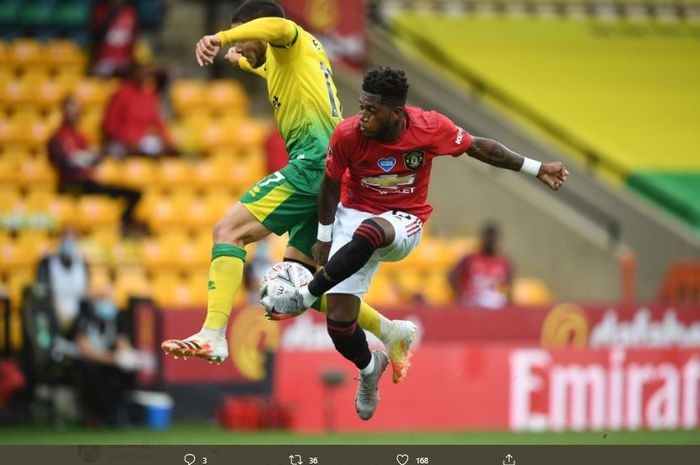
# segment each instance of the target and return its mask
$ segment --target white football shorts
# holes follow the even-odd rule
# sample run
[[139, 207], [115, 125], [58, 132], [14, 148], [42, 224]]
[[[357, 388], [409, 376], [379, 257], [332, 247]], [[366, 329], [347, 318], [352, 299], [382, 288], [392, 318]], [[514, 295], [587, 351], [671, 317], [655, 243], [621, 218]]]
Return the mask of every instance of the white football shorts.
[[361, 298], [368, 290], [372, 279], [382, 261], [389, 262], [399, 261], [406, 257], [419, 243], [422, 236], [423, 222], [417, 217], [411, 214], [399, 211], [388, 211], [380, 214], [370, 213], [346, 207], [339, 203], [332, 232], [332, 244], [330, 252], [330, 258], [342, 247], [350, 241], [355, 231], [365, 219], [376, 217], [380, 217], [389, 221], [393, 226], [396, 232], [394, 242], [387, 246], [376, 250], [365, 265], [360, 270], [344, 281], [333, 287], [327, 294], [351, 294]]

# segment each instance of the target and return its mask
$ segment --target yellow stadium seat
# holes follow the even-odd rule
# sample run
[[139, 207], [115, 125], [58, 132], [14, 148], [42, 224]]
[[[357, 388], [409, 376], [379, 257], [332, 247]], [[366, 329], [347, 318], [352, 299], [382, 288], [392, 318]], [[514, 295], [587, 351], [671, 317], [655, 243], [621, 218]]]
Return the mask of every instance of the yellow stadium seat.
[[201, 152], [201, 142], [199, 132], [189, 125], [184, 121], [174, 121], [169, 123], [168, 129], [169, 131], [170, 137], [175, 148], [182, 153], [188, 154]]
[[122, 168], [122, 173], [123, 179], [126, 185], [139, 189], [141, 189], [149, 185], [155, 177], [155, 171], [154, 162], [151, 160], [139, 157], [127, 157]]
[[225, 172], [226, 161], [222, 161], [217, 157], [206, 157], [194, 163], [191, 168], [190, 173], [190, 182], [196, 189], [206, 191], [225, 186], [228, 182]]
[[389, 269], [394, 270], [409, 269], [419, 271], [438, 271], [446, 273], [452, 261], [445, 243], [441, 240], [430, 236], [424, 235], [419, 244], [405, 259], [399, 262], [388, 262], [382, 265]]
[[187, 275], [185, 279], [189, 294], [192, 306], [196, 308], [206, 308], [208, 300], [208, 271], [206, 268], [201, 271], [194, 272]]
[[27, 211], [35, 213], [45, 212], [49, 212], [50, 207], [56, 196], [56, 194], [54, 190], [45, 186], [37, 186], [37, 187], [30, 189], [24, 197], [24, 201]]
[[200, 268], [208, 269], [211, 257], [212, 241], [211, 237], [199, 234], [193, 238], [186, 240], [179, 250], [179, 260], [180, 266], [184, 271]]
[[157, 165], [156, 174], [152, 179], [151, 182], [159, 185], [164, 188], [176, 188], [180, 186], [189, 185], [191, 177], [191, 169], [189, 165], [182, 160], [175, 158], [165, 158]]
[[112, 287], [112, 281], [109, 267], [102, 265], [97, 265], [89, 261], [90, 265], [89, 290], [91, 294], [96, 295], [103, 294]]
[[[18, 182], [17, 173], [23, 154], [5, 153], [0, 158], [0, 189], [2, 189], [3, 197], [5, 191], [10, 189], [15, 190], [14, 184]], [[0, 195], [0, 207], [6, 205], [7, 199], [3, 199]], [[0, 132], [2, 132], [2, 126], [3, 122], [0, 118]], [[0, 136], [0, 145], [2, 142], [2, 136]]]
[[405, 269], [403, 271], [393, 274], [394, 283], [398, 286], [401, 300], [405, 303], [410, 303], [420, 296], [425, 297], [425, 289], [426, 273]]
[[44, 109], [48, 109], [58, 107], [66, 96], [69, 94], [70, 90], [66, 83], [57, 79], [48, 79], [39, 84], [37, 90], [36, 101], [38, 105]]
[[0, 245], [0, 271], [12, 272], [9, 274], [14, 274], [16, 269], [32, 267], [36, 260], [35, 252], [28, 242], [17, 240], [7, 241], [1, 244]]
[[206, 87], [207, 95], [207, 99], [210, 103], [211, 110], [215, 112], [245, 116], [248, 111], [248, 99], [241, 85], [237, 82], [229, 80], [216, 80], [209, 83]]
[[85, 54], [78, 46], [75, 42], [64, 39], [52, 39], [46, 45], [46, 51], [45, 56], [53, 68], [58, 70], [61, 69], [72, 68], [79, 72], [84, 72], [85, 63], [87, 58]]
[[142, 264], [149, 270], [153, 270], [167, 268], [176, 268], [180, 266], [180, 251], [189, 239], [183, 232], [177, 231], [172, 231], [168, 233], [143, 239], [140, 247]]
[[169, 272], [161, 272], [154, 275], [151, 281], [151, 294], [153, 299], [158, 306], [165, 310], [174, 309], [185, 307], [190, 298], [189, 289], [184, 281], [177, 273]]
[[241, 143], [237, 141], [235, 135], [236, 130], [223, 122], [215, 120], [211, 120], [201, 131], [202, 148], [207, 151], [211, 151], [222, 148], [232, 147]]
[[95, 106], [84, 109], [79, 122], [78, 127], [79, 131], [86, 137], [91, 144], [99, 144], [102, 140], [103, 135], [102, 130], [103, 111], [102, 107], [93, 107]]
[[265, 140], [268, 130], [266, 125], [257, 121], [250, 119], [243, 121], [231, 128], [229, 128], [234, 136], [234, 141], [238, 146], [250, 148], [251, 147], [261, 147]]
[[111, 250], [104, 246], [100, 243], [92, 240], [92, 236], [91, 234], [83, 236], [80, 241], [80, 249], [83, 256], [90, 265], [106, 267], [110, 265], [111, 259]]
[[15, 77], [14, 79], [5, 82], [0, 90], [0, 101], [6, 106], [11, 106], [16, 107], [31, 101], [35, 90], [32, 87], [30, 83], [22, 80], [22, 79]]
[[151, 297], [151, 288], [144, 267], [136, 265], [124, 266], [117, 268], [115, 273], [114, 290], [116, 304], [120, 308], [126, 308], [130, 297]]
[[80, 215], [78, 209], [78, 202], [74, 197], [63, 195], [58, 195], [52, 199], [48, 208], [50, 213], [61, 226], [79, 226], [79, 219]]
[[34, 185], [44, 185], [55, 186], [57, 177], [53, 167], [48, 160], [47, 157], [39, 156], [40, 157], [25, 158], [18, 166], [19, 169], [17, 174], [20, 182], [23, 186], [28, 187]]
[[[33, 267], [24, 267], [22, 268], [15, 268], [8, 276], [7, 284], [8, 290], [8, 294], [10, 301], [10, 307], [13, 312], [18, 312], [20, 308], [23, 294], [25, 287], [33, 283], [35, 276], [35, 271]], [[21, 333], [14, 337], [21, 337]]]
[[429, 273], [428, 277], [423, 288], [423, 293], [425, 296], [428, 303], [432, 305], [445, 305], [454, 302], [455, 298], [451, 287], [444, 272], [434, 271]]
[[58, 128], [58, 121], [51, 121], [42, 117], [41, 119], [35, 120], [31, 125], [26, 127], [26, 135], [24, 141], [30, 149], [39, 150], [46, 147], [49, 140]]
[[531, 278], [516, 278], [513, 283], [512, 296], [513, 304], [517, 306], [530, 307], [550, 306], [553, 300], [551, 292], [545, 283], [539, 279]]
[[242, 191], [249, 188], [258, 181], [264, 177], [266, 173], [265, 161], [262, 157], [252, 156], [240, 156], [236, 158], [234, 162], [229, 165], [226, 173], [231, 185], [236, 187]]
[[194, 196], [193, 192], [188, 190], [177, 191], [173, 194], [166, 194], [160, 195], [145, 214], [145, 220], [154, 232], [159, 232], [168, 230], [174, 227], [183, 227], [186, 222], [182, 217], [182, 212], [188, 211], [193, 200]]
[[171, 91], [171, 99], [174, 112], [178, 115], [182, 116], [193, 110], [204, 108], [208, 106], [208, 102], [205, 96], [205, 86], [203, 82], [198, 80], [191, 80], [181, 79], [172, 84]]
[[121, 201], [104, 196], [98, 195], [83, 195], [78, 198], [77, 206], [78, 210], [78, 220], [80, 228], [84, 231], [89, 231], [97, 227], [108, 226], [113, 226], [119, 224], [124, 207]]
[[23, 39], [16, 39], [11, 43], [9, 51], [9, 62], [17, 68], [26, 70], [28, 69], [45, 68], [46, 64], [45, 56], [42, 44], [38, 41], [34, 39], [21, 38]]
[[210, 235], [212, 229], [216, 222], [222, 219], [226, 211], [232, 204], [233, 200], [228, 198], [225, 193], [217, 191], [210, 191], [207, 195], [195, 196], [190, 203], [188, 209], [182, 217], [182, 225], [191, 231], [204, 230]]
[[400, 296], [395, 284], [387, 278], [389, 276], [380, 272], [376, 274], [370, 286], [368, 293], [364, 295], [364, 300], [371, 305], [384, 308], [397, 306], [401, 304]]
[[159, 200], [163, 194], [163, 192], [155, 187], [149, 186], [148, 188], [143, 190], [141, 197], [134, 210], [134, 216], [136, 220], [142, 223], [148, 223], [149, 216], [155, 205]]
[[73, 95], [81, 82], [85, 79], [85, 76], [81, 73], [69, 68], [60, 68], [54, 76], [54, 80], [58, 85], [63, 86], [66, 90], [67, 94]]
[[121, 232], [119, 227], [107, 226], [102, 227], [95, 227], [85, 236], [87, 240], [89, 240], [108, 250], [113, 249], [121, 240]]
[[97, 166], [95, 172], [95, 178], [100, 183], [110, 185], [119, 185], [124, 183], [124, 177], [122, 173], [123, 165], [120, 160], [108, 156], [102, 159], [100, 163]]
[[111, 259], [113, 265], [117, 267], [138, 265], [142, 267], [141, 256], [141, 242], [133, 239], [122, 239], [115, 244], [111, 249]]
[[113, 85], [98, 78], [87, 78], [77, 83], [74, 91], [75, 97], [78, 102], [84, 110], [89, 108], [102, 110], [113, 93]]

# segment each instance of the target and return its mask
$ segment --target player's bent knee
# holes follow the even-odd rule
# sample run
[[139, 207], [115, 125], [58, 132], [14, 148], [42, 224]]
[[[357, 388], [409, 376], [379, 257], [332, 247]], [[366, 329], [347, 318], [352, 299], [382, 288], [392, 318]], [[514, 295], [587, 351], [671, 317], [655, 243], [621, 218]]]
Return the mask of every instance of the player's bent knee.
[[239, 202], [227, 212], [225, 216], [214, 226], [213, 237], [215, 243], [228, 243], [242, 247], [250, 243], [259, 241], [271, 233], [261, 222], [260, 222]]
[[353, 242], [367, 243], [373, 250], [388, 245], [386, 242], [386, 232], [378, 220], [383, 220], [380, 218], [370, 218], [363, 221], [362, 222], [355, 231], [353, 235]]

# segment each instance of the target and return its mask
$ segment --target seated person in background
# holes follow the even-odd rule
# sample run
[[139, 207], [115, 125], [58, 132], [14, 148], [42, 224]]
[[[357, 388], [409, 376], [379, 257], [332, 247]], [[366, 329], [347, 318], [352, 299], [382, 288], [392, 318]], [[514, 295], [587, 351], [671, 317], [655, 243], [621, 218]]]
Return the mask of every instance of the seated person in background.
[[90, 146], [86, 138], [78, 129], [78, 124], [80, 116], [80, 108], [75, 98], [69, 97], [62, 102], [62, 124], [48, 142], [49, 158], [59, 173], [59, 189], [60, 193], [77, 194], [101, 194], [125, 199], [126, 207], [122, 219], [124, 225], [128, 226], [133, 223], [132, 212], [141, 195], [139, 191], [125, 188], [101, 184], [95, 180], [95, 169], [101, 159], [96, 148]]
[[289, 159], [284, 140], [276, 127], [272, 127], [268, 133], [265, 141], [266, 161], [266, 170], [267, 174], [273, 173], [285, 167], [288, 163]]
[[125, 393], [134, 386], [134, 372], [142, 365], [137, 351], [132, 346], [129, 339], [127, 313], [118, 311], [109, 291], [107, 290], [81, 306], [76, 329], [76, 342], [80, 358], [77, 373], [77, 388], [81, 400], [86, 423], [93, 425], [115, 426], [127, 420], [125, 406]]
[[101, 0], [95, 5], [91, 15], [92, 73], [101, 76], [125, 76], [133, 64], [135, 45], [138, 33], [138, 19], [137, 10], [132, 3], [126, 0]]
[[496, 225], [487, 223], [482, 232], [480, 250], [476, 253], [468, 255], [461, 259], [449, 275], [449, 280], [458, 299], [461, 304], [494, 309], [503, 307], [511, 303], [511, 290], [513, 271], [509, 259], [498, 252], [499, 231]]
[[172, 151], [170, 139], [161, 110], [160, 96], [156, 68], [149, 64], [136, 64], [133, 69], [130, 78], [122, 82], [107, 106], [103, 121], [103, 127], [107, 142], [105, 150], [109, 155], [120, 157], [130, 154], [140, 154], [150, 156], [159, 156]]
[[79, 314], [81, 302], [88, 297], [89, 279], [88, 267], [84, 259], [79, 254], [77, 244], [77, 234], [74, 229], [66, 228], [62, 232], [58, 251], [48, 255], [40, 260], [37, 269], [37, 283], [44, 285], [48, 293], [59, 328], [60, 335], [64, 338], [69, 340], [73, 338], [77, 318]]

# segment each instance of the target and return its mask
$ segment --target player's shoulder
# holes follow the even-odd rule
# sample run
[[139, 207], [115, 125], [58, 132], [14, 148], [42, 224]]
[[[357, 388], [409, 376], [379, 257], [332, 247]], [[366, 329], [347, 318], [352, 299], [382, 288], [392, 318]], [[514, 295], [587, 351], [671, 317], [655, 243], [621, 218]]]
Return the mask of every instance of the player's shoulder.
[[412, 125], [417, 129], [421, 129], [429, 131], [433, 131], [439, 128], [443, 121], [447, 119], [444, 115], [432, 110], [427, 110], [417, 107], [406, 107], [406, 111], [411, 125]]
[[339, 123], [335, 130], [335, 134], [336, 138], [341, 137], [345, 139], [352, 140], [356, 139], [360, 133], [359, 128], [359, 115], [354, 115], [350, 117], [345, 119]]

